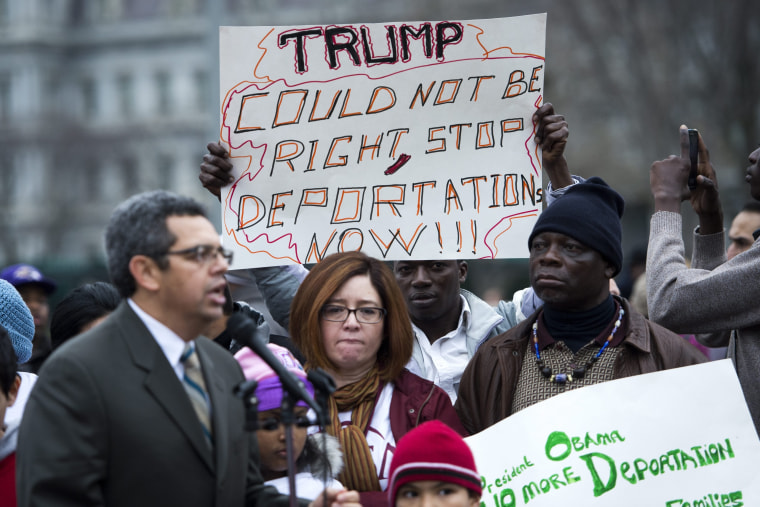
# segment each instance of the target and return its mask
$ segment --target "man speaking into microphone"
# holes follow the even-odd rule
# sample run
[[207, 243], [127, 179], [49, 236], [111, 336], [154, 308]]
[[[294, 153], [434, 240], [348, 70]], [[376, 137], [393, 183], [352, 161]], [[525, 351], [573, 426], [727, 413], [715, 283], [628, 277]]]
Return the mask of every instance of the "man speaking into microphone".
[[[262, 483], [255, 437], [246, 431], [243, 404], [233, 394], [234, 387], [245, 379], [233, 356], [207, 339], [197, 339], [208, 324], [223, 314], [225, 278], [232, 254], [220, 246], [218, 234], [198, 202], [162, 190], [136, 195], [115, 208], [104, 236], [110, 277], [125, 301], [100, 325], [65, 344], [48, 359], [29, 398], [19, 433], [17, 457], [18, 506], [84, 506], [89, 505], [159, 507], [174, 505], [205, 507], [215, 505], [286, 506], [289, 498]], [[358, 505], [358, 493], [330, 490], [311, 504]]]

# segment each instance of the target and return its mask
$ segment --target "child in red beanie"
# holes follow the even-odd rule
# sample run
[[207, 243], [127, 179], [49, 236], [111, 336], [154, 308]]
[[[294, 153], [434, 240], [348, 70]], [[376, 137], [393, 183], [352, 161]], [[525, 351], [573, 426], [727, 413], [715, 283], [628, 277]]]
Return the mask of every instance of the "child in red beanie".
[[460, 435], [439, 420], [433, 420], [422, 424], [409, 432], [399, 440], [391, 463], [389, 485], [389, 505], [398, 507], [427, 506], [464, 507], [478, 507], [482, 493], [480, 477], [476, 469], [474, 458], [471, 451]]

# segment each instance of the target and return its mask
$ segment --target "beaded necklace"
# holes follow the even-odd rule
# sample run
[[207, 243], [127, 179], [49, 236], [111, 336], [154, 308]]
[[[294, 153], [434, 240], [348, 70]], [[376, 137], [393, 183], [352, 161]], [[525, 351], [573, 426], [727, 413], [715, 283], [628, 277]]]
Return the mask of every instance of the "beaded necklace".
[[561, 385], [571, 382], [575, 379], [582, 379], [586, 373], [598, 359], [606, 349], [621, 325], [622, 319], [625, 312], [621, 305], [619, 315], [609, 336], [596, 355], [593, 356], [582, 366], [574, 368], [572, 374], [563, 373], [553, 374], [551, 367], [546, 366], [540, 355], [537, 334], [537, 325], [538, 319], [533, 323], [532, 332], [537, 365], [541, 374], [551, 382]]

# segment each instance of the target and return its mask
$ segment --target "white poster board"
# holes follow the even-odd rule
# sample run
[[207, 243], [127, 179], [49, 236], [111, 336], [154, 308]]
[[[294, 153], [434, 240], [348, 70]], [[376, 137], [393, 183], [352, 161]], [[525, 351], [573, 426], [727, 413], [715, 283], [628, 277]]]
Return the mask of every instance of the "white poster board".
[[484, 489], [481, 505], [502, 507], [531, 506], [699, 507], [760, 506], [760, 444], [730, 359], [703, 364], [621, 379], [567, 392], [530, 407], [467, 439], [473, 451]]
[[537, 15], [498, 19], [346, 25], [220, 28], [221, 140], [232, 156], [235, 181], [222, 192], [223, 242], [236, 253], [235, 268], [316, 262], [332, 252], [358, 250], [385, 260], [527, 257], [527, 238], [540, 211], [542, 196], [540, 153], [533, 140], [532, 114], [542, 102], [546, 15]]

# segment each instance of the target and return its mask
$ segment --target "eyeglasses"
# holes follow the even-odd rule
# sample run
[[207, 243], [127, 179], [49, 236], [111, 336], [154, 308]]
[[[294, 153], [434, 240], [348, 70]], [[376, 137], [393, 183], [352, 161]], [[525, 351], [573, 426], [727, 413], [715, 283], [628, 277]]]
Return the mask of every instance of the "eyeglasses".
[[[273, 431], [278, 430], [283, 423], [281, 418], [272, 416], [258, 421], [259, 429], [267, 431]], [[294, 426], [301, 428], [307, 428], [313, 424], [311, 422], [307, 416], [300, 416], [295, 419]]]
[[193, 260], [200, 264], [208, 264], [216, 259], [217, 255], [221, 255], [228, 263], [232, 264], [233, 252], [220, 246], [208, 245], [198, 245], [190, 248], [174, 251], [169, 251], [164, 255], [180, 255], [190, 260]]
[[363, 307], [352, 309], [338, 305], [325, 305], [321, 310], [321, 315], [324, 320], [335, 322], [343, 322], [347, 320], [350, 313], [354, 313], [356, 320], [361, 323], [370, 324], [378, 323], [383, 320], [387, 312], [384, 308], [372, 307]]

